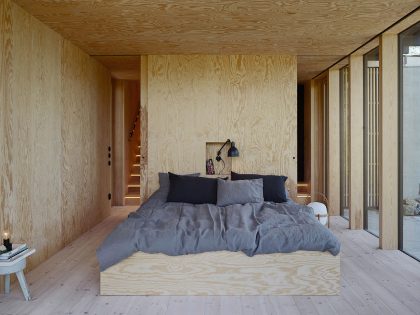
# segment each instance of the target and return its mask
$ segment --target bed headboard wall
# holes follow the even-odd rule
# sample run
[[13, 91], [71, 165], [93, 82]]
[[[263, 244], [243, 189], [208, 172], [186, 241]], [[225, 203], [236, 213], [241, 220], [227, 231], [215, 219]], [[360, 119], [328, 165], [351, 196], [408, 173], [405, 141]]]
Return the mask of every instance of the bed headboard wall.
[[151, 55], [147, 57], [147, 66], [142, 77], [147, 79], [147, 83], [143, 81], [141, 85], [147, 89], [147, 130], [148, 134], [147, 149], [147, 196], [158, 187], [158, 171], [191, 172], [200, 172], [205, 175], [206, 142], [213, 141], [224, 142], [227, 138], [234, 139], [242, 155], [232, 160], [232, 170], [239, 172], [252, 172], [282, 174], [289, 176], [289, 188], [293, 197], [296, 188], [297, 170], [296, 150], [297, 132], [297, 62], [295, 56], [213, 55]]

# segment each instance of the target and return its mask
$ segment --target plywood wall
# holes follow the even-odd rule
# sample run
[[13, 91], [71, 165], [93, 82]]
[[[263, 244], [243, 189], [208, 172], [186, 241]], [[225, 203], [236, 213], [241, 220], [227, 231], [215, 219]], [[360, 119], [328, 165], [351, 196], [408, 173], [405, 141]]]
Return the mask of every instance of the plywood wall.
[[325, 73], [321, 77], [312, 81], [312, 92], [311, 125], [311, 201], [323, 201], [324, 199], [323, 195], [328, 195], [327, 185], [328, 185], [327, 171], [326, 167], [327, 163], [327, 157], [326, 153], [328, 145], [328, 142], [326, 138], [327, 130], [326, 122], [328, 121], [327, 109], [328, 110], [327, 98], [328, 88], [328, 79]]
[[329, 214], [332, 215], [340, 215], [340, 74], [339, 69], [328, 69], [328, 111], [327, 115], [328, 123], [327, 121], [328, 137], [328, 156], [327, 173], [328, 177], [327, 180], [328, 188]]
[[0, 231], [9, 230], [14, 242], [24, 242], [38, 250], [30, 260], [30, 267], [36, 266], [97, 223], [109, 213], [110, 205], [107, 195], [110, 190], [110, 175], [107, 155], [110, 142], [110, 75], [103, 66], [8, 0], [0, 2], [0, 165]]
[[203, 55], [154, 55], [148, 57], [147, 67], [148, 113], [148, 194], [158, 187], [158, 171], [197, 172], [205, 173], [206, 142], [223, 142], [228, 138], [235, 141], [241, 156], [232, 160], [233, 171], [244, 172], [255, 172], [267, 174], [284, 174], [289, 176], [289, 184], [294, 194], [297, 175], [296, 144], [297, 138], [296, 133], [297, 123], [296, 58], [292, 56], [213, 55], [209, 56]]
[[363, 194], [364, 190], [363, 171], [363, 88], [363, 55], [355, 54], [350, 55], [350, 141], [350, 213], [350, 229], [363, 229], [363, 215], [364, 201]]
[[124, 119], [124, 80], [114, 79], [112, 81], [112, 206], [124, 206], [124, 199], [126, 191], [125, 164], [125, 153], [124, 146], [125, 142]]
[[380, 235], [379, 242], [380, 248], [394, 250], [398, 249], [398, 217], [399, 199], [398, 192], [399, 186], [398, 175], [398, 152], [399, 128], [398, 120], [399, 104], [398, 68], [399, 64], [397, 63], [399, 51], [398, 44], [398, 34], [387, 33], [380, 36], [380, 67], [379, 71], [380, 107], [379, 121], [381, 138], [379, 148], [380, 159], [379, 166], [380, 178], [379, 193], [380, 197], [379, 202], [380, 215], [379, 228]]
[[149, 189], [148, 180], [148, 56], [140, 56], [140, 66], [139, 70], [140, 76], [140, 184], [140, 200], [142, 201], [147, 197]]

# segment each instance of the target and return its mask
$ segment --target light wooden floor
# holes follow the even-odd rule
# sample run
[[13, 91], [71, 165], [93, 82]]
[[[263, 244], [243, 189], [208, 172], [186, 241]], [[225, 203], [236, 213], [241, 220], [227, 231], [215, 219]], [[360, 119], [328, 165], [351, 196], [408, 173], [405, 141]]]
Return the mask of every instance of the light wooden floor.
[[13, 284], [11, 295], [6, 296], [0, 293], [0, 314], [176, 314], [321, 314], [420, 314], [420, 263], [398, 251], [383, 251], [377, 249], [379, 239], [364, 231], [351, 231], [347, 229], [347, 221], [339, 217], [333, 218], [331, 227], [342, 242], [342, 291], [340, 296], [326, 297], [271, 297], [267, 296], [245, 297], [99, 297], [99, 272], [95, 254], [95, 250], [102, 240], [126, 215], [127, 210], [119, 210], [119, 214], [110, 217], [27, 275], [34, 300], [24, 303], [20, 290]]

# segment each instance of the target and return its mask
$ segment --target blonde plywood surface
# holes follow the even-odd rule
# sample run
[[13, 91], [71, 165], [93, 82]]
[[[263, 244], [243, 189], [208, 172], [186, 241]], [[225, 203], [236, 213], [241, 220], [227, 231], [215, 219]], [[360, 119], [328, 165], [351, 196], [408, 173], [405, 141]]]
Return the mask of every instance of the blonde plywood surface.
[[73, 42], [91, 55], [120, 55], [129, 65], [133, 62], [125, 55], [156, 54], [288, 54], [300, 56], [299, 77], [301, 81], [310, 79], [382, 31], [402, 17], [419, 6], [418, 0], [377, 0], [373, 1], [359, 0], [326, 0], [280, 1], [261, 0], [257, 1], [158, 0], [70, 1], [45, 0], [41, 1], [25, 0], [15, 0], [23, 8]]
[[381, 138], [379, 163], [380, 181], [379, 189], [380, 193], [379, 208], [380, 240], [379, 238], [380, 247], [384, 249], [398, 249], [398, 210], [399, 205], [398, 194], [399, 183], [398, 182], [398, 136], [399, 132], [398, 123], [398, 105], [399, 101], [398, 70], [398, 35], [392, 34], [383, 34], [380, 39], [380, 67], [379, 71], [380, 77], [379, 81], [380, 91], [380, 130]]
[[320, 56], [315, 54], [313, 55], [297, 55], [297, 75], [299, 84], [304, 84], [310, 80], [315, 78], [323, 72], [330, 67], [344, 56], [336, 55], [326, 55]]
[[263, 295], [251, 296], [101, 296], [99, 270], [95, 250], [112, 230], [125, 219], [132, 208], [126, 210], [119, 208], [109, 217], [32, 271], [25, 274], [34, 300], [29, 303], [22, 302], [22, 297], [18, 284], [12, 284], [12, 289], [9, 295], [0, 294], [0, 310], [11, 315], [34, 314], [110, 314], [114, 313], [156, 315], [215, 314], [225, 315], [268, 314], [336, 315], [373, 314], [387, 315], [398, 314], [417, 315], [420, 307], [420, 270], [418, 262], [400, 251], [378, 250], [378, 238], [363, 230], [348, 230], [348, 221], [340, 217], [331, 217], [331, 230], [339, 238], [342, 248], [340, 259], [341, 287], [339, 296], [267, 296]]
[[111, 153], [112, 161], [112, 206], [124, 205], [124, 198], [126, 191], [126, 175], [125, 170], [126, 166], [124, 145], [125, 147], [125, 141], [126, 136], [124, 126], [124, 80], [113, 79], [112, 82], [112, 149]]
[[102, 66], [66, 40], [63, 45], [62, 82], [62, 108], [61, 139], [61, 150], [63, 157], [61, 168], [62, 225], [64, 229], [63, 234], [65, 244], [73, 240], [75, 236], [79, 235], [102, 220], [110, 212], [110, 202], [106, 196], [111, 191], [110, 174], [110, 168], [108, 164], [108, 147], [111, 143], [110, 124], [111, 82], [109, 72]]
[[408, 28], [412, 26], [420, 21], [420, 7], [404, 19], [398, 22], [385, 32], [385, 34], [391, 34], [396, 35]]
[[140, 56], [140, 66], [139, 70], [140, 74], [140, 184], [140, 200], [144, 200], [147, 198], [149, 189], [148, 180], [148, 56]]
[[238, 172], [248, 172], [268, 174], [283, 174], [289, 177], [288, 183], [292, 196], [295, 196], [296, 174], [297, 163], [296, 156], [296, 56], [249, 56], [236, 55], [230, 56], [220, 55], [214, 56], [192, 55], [168, 55], [156, 56], [148, 56], [148, 81], [141, 84], [148, 87], [148, 194], [158, 187], [157, 173], [161, 171], [171, 171], [183, 173], [198, 172], [205, 174], [206, 142], [213, 141], [224, 141], [229, 138], [236, 143], [241, 156], [232, 159], [232, 170]]
[[329, 253], [300, 251], [296, 253], [259, 255], [249, 257], [240, 252], [230, 252], [224, 251], [178, 256], [169, 256], [162, 254], [148, 254], [139, 252], [102, 272], [100, 285], [101, 295], [338, 295], [340, 288], [340, 256], [333, 256]]
[[327, 179], [326, 158], [327, 149], [326, 136], [326, 131], [328, 120], [327, 112], [328, 108], [328, 103], [327, 99], [328, 95], [328, 79], [326, 74], [325, 74], [317, 79], [312, 81], [311, 89], [312, 93], [311, 120], [311, 196], [312, 201], [322, 201], [322, 196], [319, 194], [325, 194], [327, 189], [328, 177]]
[[363, 115], [364, 111], [363, 100], [363, 55], [350, 55], [350, 62], [350, 140], [350, 211], [350, 229], [363, 229], [363, 191], [364, 187], [363, 172]]
[[94, 56], [94, 58], [100, 62], [109, 69], [113, 78], [123, 80], [140, 80], [140, 74], [139, 70], [140, 66], [140, 56]]
[[107, 69], [9, 0], [0, 2], [0, 47], [0, 98], [0, 232], [9, 231], [13, 242], [24, 242], [38, 251], [28, 260], [30, 269], [42, 262], [100, 221], [109, 214], [110, 206], [107, 195], [110, 190], [110, 177], [107, 162], [107, 148], [110, 142], [110, 75]]
[[340, 215], [340, 117], [339, 70], [332, 70], [330, 69], [328, 73], [328, 141], [328, 187], [329, 215]]

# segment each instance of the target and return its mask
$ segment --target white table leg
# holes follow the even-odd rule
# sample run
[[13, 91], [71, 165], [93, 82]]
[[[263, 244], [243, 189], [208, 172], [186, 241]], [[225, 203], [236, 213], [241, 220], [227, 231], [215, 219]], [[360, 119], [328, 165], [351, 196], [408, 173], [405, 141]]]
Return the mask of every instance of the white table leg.
[[10, 292], [10, 274], [6, 274], [5, 277], [5, 294], [9, 294]]
[[28, 301], [31, 299], [30, 294], [29, 288], [28, 288], [25, 277], [23, 273], [23, 271], [19, 271], [15, 273], [18, 279], [20, 285], [24, 296], [26, 301]]

